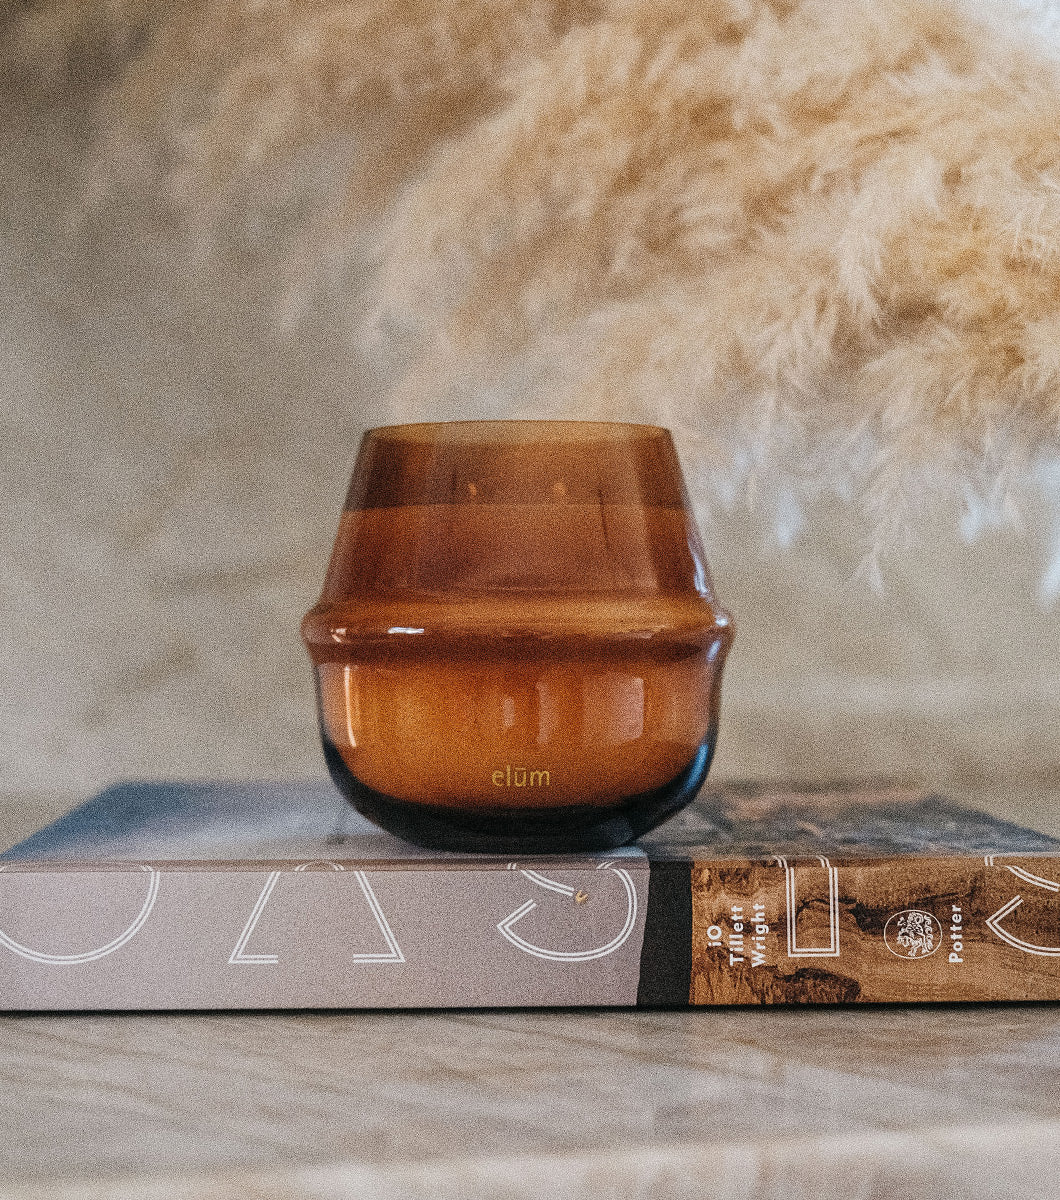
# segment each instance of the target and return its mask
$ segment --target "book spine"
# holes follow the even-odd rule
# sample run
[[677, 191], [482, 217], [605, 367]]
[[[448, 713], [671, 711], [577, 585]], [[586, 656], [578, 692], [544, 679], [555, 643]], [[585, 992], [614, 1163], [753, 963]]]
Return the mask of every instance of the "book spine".
[[1060, 855], [896, 857], [834, 861], [826, 857], [721, 862], [657, 861], [631, 855], [603, 860], [475, 865], [331, 861], [240, 864], [146, 863], [80, 867], [8, 862], [0, 873], [0, 1008], [7, 1010], [401, 1007], [709, 1005], [1060, 999]]
[[835, 862], [825, 857], [734, 863], [691, 864], [691, 951], [687, 996], [693, 1005], [938, 1001], [1060, 1000], [1060, 855], [963, 857], [896, 857]]
[[635, 1005], [649, 889], [649, 863], [636, 852], [613, 859], [558, 863], [427, 864], [344, 861], [233, 864], [147, 862], [79, 867], [10, 862], [0, 869], [0, 1008], [8, 1011], [342, 1007], [430, 1007]]

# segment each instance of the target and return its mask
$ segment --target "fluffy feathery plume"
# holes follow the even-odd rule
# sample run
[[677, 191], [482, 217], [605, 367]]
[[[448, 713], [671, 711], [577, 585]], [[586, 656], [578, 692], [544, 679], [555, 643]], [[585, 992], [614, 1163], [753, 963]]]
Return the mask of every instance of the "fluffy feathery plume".
[[1060, 72], [1040, 54], [945, 2], [852, 0], [841, 8], [814, 0], [670, 6], [651, 1], [616, 5], [606, 18], [572, 31], [547, 55], [510, 81], [507, 104], [442, 149], [398, 202], [383, 260], [381, 304], [393, 321], [415, 324], [428, 348], [406, 393], [417, 394], [446, 367], [463, 387], [477, 368], [486, 384], [513, 344], [554, 367], [533, 373], [534, 404], [559, 395], [571, 410], [660, 415], [716, 442], [716, 458], [763, 485], [803, 494], [823, 488], [859, 498], [879, 548], [898, 541], [920, 496], [952, 483], [987, 493], [1056, 436], [1060, 403]]
[[701, 475], [722, 498], [751, 487], [772, 495], [789, 528], [794, 501], [827, 490], [861, 505], [876, 550], [900, 541], [922, 497], [946, 489], [967, 495], [976, 511], [1006, 511], [1016, 478], [1057, 448], [1060, 382], [1060, 71], [1046, 39], [1021, 36], [1013, 21], [955, 0], [773, 0], [608, 0], [580, 5], [521, 0], [203, 3], [150, 10], [138, 0], [93, 7], [45, 3], [13, 17], [15, 59], [54, 82], [85, 44], [122, 49], [98, 98], [100, 186], [112, 186], [134, 145], [139, 171], [146, 146], [173, 202], [200, 220], [247, 180], [268, 183], [280, 163], [342, 162], [315, 238], [336, 242], [361, 230], [378, 265], [374, 328], [391, 332], [405, 352], [394, 390], [395, 414], [509, 411], [654, 419], [680, 427], [700, 450]]
[[[291, 162], [315, 182], [306, 153], [336, 153], [346, 169], [345, 189], [367, 203], [391, 196], [411, 165], [489, 105], [499, 81], [512, 65], [549, 46], [575, 15], [578, 5], [562, 0], [459, 0], [441, 5], [429, 0], [258, 0], [254, 4], [195, 0], [158, 5], [139, 0], [101, 0], [20, 5], [9, 2], [6, 15], [7, 69], [21, 84], [56, 94], [72, 83], [93, 83], [98, 140], [92, 167], [93, 185], [107, 194], [144, 178], [192, 220], [201, 220], [242, 184], [271, 183]], [[344, 138], [353, 144], [353, 153], [341, 153]]]

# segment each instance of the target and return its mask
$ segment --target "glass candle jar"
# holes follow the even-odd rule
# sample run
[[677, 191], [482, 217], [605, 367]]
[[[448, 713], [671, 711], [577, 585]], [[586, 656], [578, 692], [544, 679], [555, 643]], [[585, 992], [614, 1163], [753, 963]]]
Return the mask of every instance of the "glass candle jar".
[[608, 849], [632, 840], [689, 802], [705, 779], [716, 741], [722, 667], [735, 630], [717, 604], [670, 434], [663, 428], [636, 424], [556, 421], [475, 421], [383, 427], [364, 435], [320, 600], [301, 627], [315, 670], [324, 755], [336, 784], [362, 813], [387, 830], [428, 847], [510, 854]]

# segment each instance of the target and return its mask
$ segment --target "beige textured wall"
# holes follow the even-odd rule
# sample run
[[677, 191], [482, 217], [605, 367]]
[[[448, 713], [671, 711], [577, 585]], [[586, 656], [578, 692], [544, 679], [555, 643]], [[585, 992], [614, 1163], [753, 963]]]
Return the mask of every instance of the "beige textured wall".
[[[178, 233], [154, 228], [129, 211], [114, 212], [76, 236], [64, 226], [64, 196], [80, 144], [51, 115], [11, 112], [0, 150], [0, 396], [0, 654], [0, 785], [5, 791], [83, 793], [123, 776], [302, 776], [321, 772], [309, 672], [296, 630], [319, 585], [360, 429], [389, 419], [373, 367], [352, 353], [347, 329], [359, 310], [355, 284], [317, 304], [300, 331], [286, 340], [268, 333], [269, 298], [277, 286], [268, 261], [192, 264]], [[903, 776], [931, 781], [1046, 780], [1060, 774], [1060, 615], [1038, 604], [1039, 565], [1016, 536], [995, 534], [972, 549], [959, 542], [952, 512], [926, 522], [919, 547], [889, 565], [889, 594], [880, 599], [851, 577], [859, 553], [842, 510], [811, 514], [813, 527], [791, 550], [770, 549], [764, 520], [745, 512], [709, 520], [704, 529], [720, 596], [737, 616], [739, 634], [728, 673], [717, 773], [729, 777]]]

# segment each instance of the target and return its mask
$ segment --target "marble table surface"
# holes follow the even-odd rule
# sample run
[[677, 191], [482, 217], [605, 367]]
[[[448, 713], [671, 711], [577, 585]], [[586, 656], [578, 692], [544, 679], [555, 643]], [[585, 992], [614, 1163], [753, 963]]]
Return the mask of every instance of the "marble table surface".
[[[290, 1198], [562, 1198], [662, 1197], [680, 1200], [908, 1200], [913, 1197], [1033, 1200], [1060, 1195], [1060, 1007], [1028, 1004], [1007, 1006], [818, 1008], [797, 1010], [344, 1012], [3, 1016], [0, 1022], [0, 1198]], [[4, 832], [8, 843], [38, 822], [48, 803], [7, 805]]]

